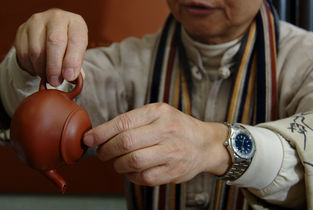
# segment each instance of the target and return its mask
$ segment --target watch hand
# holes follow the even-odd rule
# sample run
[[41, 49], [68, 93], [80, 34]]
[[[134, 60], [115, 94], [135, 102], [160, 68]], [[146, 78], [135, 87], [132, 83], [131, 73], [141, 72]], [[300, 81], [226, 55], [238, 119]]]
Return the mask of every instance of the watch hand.
[[244, 141], [243, 139], [241, 146], [241, 150], [243, 151], [244, 147]]

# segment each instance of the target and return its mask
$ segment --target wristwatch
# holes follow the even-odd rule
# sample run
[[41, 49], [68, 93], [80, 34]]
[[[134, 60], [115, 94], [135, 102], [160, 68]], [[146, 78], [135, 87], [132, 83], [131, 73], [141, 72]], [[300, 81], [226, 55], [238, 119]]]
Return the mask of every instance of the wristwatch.
[[236, 123], [225, 123], [229, 128], [228, 137], [224, 144], [229, 152], [232, 160], [232, 164], [226, 173], [219, 178], [226, 180], [233, 181], [239, 178], [248, 168], [254, 156], [256, 149], [255, 142], [252, 136], [248, 130], [241, 125]]

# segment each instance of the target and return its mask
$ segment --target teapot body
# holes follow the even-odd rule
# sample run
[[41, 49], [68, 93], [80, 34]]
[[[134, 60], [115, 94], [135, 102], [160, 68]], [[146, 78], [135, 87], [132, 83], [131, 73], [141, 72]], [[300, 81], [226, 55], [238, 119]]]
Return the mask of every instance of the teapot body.
[[76, 104], [73, 100], [81, 91], [83, 87], [83, 79], [81, 73], [74, 82], [76, 86], [71, 92], [65, 92], [54, 89], [47, 89], [46, 84], [46, 78], [42, 77], [40, 82], [39, 91], [29, 96], [22, 101], [17, 108], [11, 120], [10, 135], [12, 146], [19, 158], [27, 165], [41, 172], [59, 187], [60, 192], [64, 193], [67, 187], [65, 180], [57, 173], [56, 169], [63, 164], [71, 164], [76, 162], [84, 154], [86, 147], [83, 145], [82, 140], [84, 133], [91, 128], [91, 123], [87, 111]]
[[78, 160], [83, 154], [85, 149], [81, 142], [84, 133], [92, 127], [87, 112], [66, 96], [65, 92], [50, 89], [37, 92], [23, 100], [17, 109], [12, 119], [11, 126], [11, 136], [12, 146], [21, 160], [33, 168], [43, 171], [56, 168], [65, 163], [69, 164]]
[[46, 78], [42, 77], [38, 92], [31, 95], [26, 98], [20, 103], [11, 120], [10, 135], [12, 146], [20, 159], [29, 166], [41, 172], [59, 187], [61, 193], [64, 193], [67, 187], [64, 179], [57, 173], [56, 169], [63, 164], [72, 164], [79, 160], [83, 154], [86, 148], [82, 143], [82, 139], [85, 132], [91, 128], [91, 122], [87, 112], [82, 108], [76, 104], [73, 100], [81, 91], [83, 86], [83, 79], [81, 73], [78, 78], [72, 83], [76, 84], [75, 88], [69, 92], [65, 92], [54, 89], [46, 89]]

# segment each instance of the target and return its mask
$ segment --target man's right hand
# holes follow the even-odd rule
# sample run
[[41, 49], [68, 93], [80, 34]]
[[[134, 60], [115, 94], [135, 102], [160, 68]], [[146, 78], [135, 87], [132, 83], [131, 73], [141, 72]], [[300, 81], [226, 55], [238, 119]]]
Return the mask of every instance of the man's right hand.
[[18, 29], [15, 41], [15, 47], [16, 49], [18, 62], [21, 68], [33, 75], [46, 75], [48, 81], [51, 85], [56, 87], [62, 83], [63, 79], [70, 81], [75, 80], [79, 74], [88, 42], [88, 31], [87, 26], [83, 18], [79, 15], [58, 9], [51, 9], [44, 12], [34, 14], [24, 23]]

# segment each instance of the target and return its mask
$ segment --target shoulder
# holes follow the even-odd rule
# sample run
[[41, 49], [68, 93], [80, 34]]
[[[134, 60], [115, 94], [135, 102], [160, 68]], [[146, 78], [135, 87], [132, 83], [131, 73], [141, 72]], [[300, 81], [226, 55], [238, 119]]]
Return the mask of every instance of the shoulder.
[[281, 21], [280, 24], [280, 37], [279, 44], [278, 57], [277, 61], [279, 74], [283, 77], [284, 75], [289, 78], [296, 78], [300, 81], [304, 80], [307, 76], [313, 69], [313, 33], [300, 28], [291, 24]]
[[303, 59], [308, 59], [312, 61], [313, 61], [313, 33], [286, 22], [282, 21], [280, 21], [280, 26], [279, 53], [294, 57], [304, 56]]
[[312, 93], [313, 77], [313, 36], [312, 32], [307, 31], [285, 22], [280, 22], [280, 39], [277, 63], [278, 71], [278, 85], [280, 93], [280, 113], [283, 115], [289, 115], [294, 113], [297, 111], [303, 111], [312, 110], [311, 106], [313, 97]]

